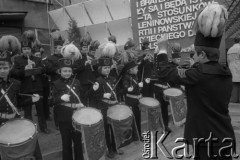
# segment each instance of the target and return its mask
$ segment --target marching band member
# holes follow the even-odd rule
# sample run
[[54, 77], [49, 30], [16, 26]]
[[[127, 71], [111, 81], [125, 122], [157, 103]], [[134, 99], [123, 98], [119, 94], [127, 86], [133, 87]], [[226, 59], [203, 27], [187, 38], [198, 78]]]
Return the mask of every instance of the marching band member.
[[[159, 78], [172, 83], [181, 84], [186, 86], [187, 106], [187, 113], [184, 134], [184, 138], [194, 149], [196, 151], [194, 159], [208, 160], [213, 159], [223, 160], [222, 159], [232, 160], [232, 155], [236, 150], [236, 141], [229, 113], [228, 106], [230, 100], [232, 87], [232, 76], [228, 67], [219, 64], [219, 48], [224, 30], [227, 19], [227, 9], [216, 2], [209, 4], [199, 13], [195, 25], [196, 36], [194, 41], [195, 49], [195, 53], [193, 57], [196, 63], [190, 69], [186, 69], [173, 67], [166, 61], [162, 61], [160, 65], [158, 74]], [[200, 142], [199, 139], [209, 140], [217, 139], [217, 141], [211, 142], [210, 147], [208, 141]], [[167, 38], [163, 37], [160, 41], [162, 43], [167, 43]], [[232, 141], [228, 143], [223, 142], [226, 137]], [[233, 144], [232, 147], [225, 148], [223, 152], [222, 148], [229, 146], [229, 143]], [[198, 140], [198, 142], [194, 142], [194, 138]]]
[[[21, 49], [20, 50], [21, 47], [19, 42], [17, 38], [13, 36], [3, 36], [0, 40], [0, 105], [1, 103], [0, 112], [0, 125], [11, 119], [18, 118], [22, 117], [21, 116], [17, 109], [19, 105], [18, 105], [21, 100], [20, 90], [21, 88], [21, 82], [15, 79], [10, 77], [10, 72], [12, 68], [13, 62], [13, 61], [12, 57], [16, 55]], [[28, 97], [24, 97], [24, 101], [27, 103], [36, 102], [39, 100], [39, 96], [34, 94], [34, 95]], [[38, 141], [37, 140], [36, 147], [34, 153], [35, 158], [41, 160], [42, 160], [42, 156]], [[1, 160], [1, 156], [0, 155], [0, 160]]]
[[[81, 83], [83, 90], [87, 91], [88, 90], [91, 88], [92, 84], [95, 80], [97, 75], [97, 67], [95, 62], [94, 57], [89, 56], [89, 46], [92, 40], [88, 32], [81, 40], [80, 43], [81, 49], [80, 51], [82, 55], [82, 58], [73, 65], [73, 68], [78, 68], [74, 70], [77, 74], [77, 78]], [[90, 104], [89, 98], [84, 98], [86, 99], [82, 99], [84, 105], [89, 106]]]
[[[168, 125], [169, 125], [168, 108], [169, 102], [164, 98], [164, 94], [163, 91], [168, 88], [169, 88], [169, 86], [167, 82], [161, 79], [158, 79], [158, 81], [154, 83], [154, 90], [155, 98], [160, 102], [162, 118], [163, 119], [164, 129], [166, 132], [171, 131], [171, 130]], [[157, 47], [163, 50], [160, 51], [154, 55], [154, 64], [155, 74], [157, 74], [159, 69], [159, 64], [163, 61], [168, 61], [168, 57], [164, 50], [168, 48], [168, 43], [163, 43], [165, 44], [160, 44], [162, 45]], [[163, 49], [161, 48], [165, 48]]]
[[[109, 107], [118, 103], [116, 94], [115, 90], [116, 80], [114, 77], [109, 76], [112, 63], [112, 59], [113, 55], [110, 54], [113, 52], [107, 52], [103, 48], [103, 53], [98, 60], [98, 68], [99, 76], [93, 86], [90, 92], [92, 96], [92, 98], [96, 100], [97, 104], [96, 108], [101, 110], [103, 117], [105, 133], [105, 137], [107, 148], [108, 150], [107, 155], [109, 158], [113, 158], [115, 156], [114, 153], [116, 150], [114, 142], [114, 139], [112, 130], [110, 129], [110, 125], [108, 124], [107, 115], [107, 111]], [[122, 154], [124, 153], [120, 150], [119, 149], [117, 154]]]
[[[59, 68], [58, 71], [61, 77], [57, 80], [53, 82], [53, 102], [55, 106], [57, 122], [59, 126], [60, 134], [61, 132], [62, 143], [62, 147], [63, 149], [62, 154], [63, 160], [83, 160], [83, 156], [81, 140], [81, 133], [75, 130], [72, 125], [72, 117], [74, 110], [84, 107], [80, 99], [80, 94], [84, 94], [84, 92], [80, 90], [81, 86], [79, 80], [76, 79], [76, 77], [72, 77], [73, 73], [72, 66], [72, 59], [63, 58], [59, 60], [59, 65], [58, 63]], [[73, 140], [74, 148], [74, 157], [73, 159], [72, 146], [72, 142]]]
[[149, 40], [146, 38], [145, 38], [142, 43], [141, 48], [142, 46], [142, 57], [140, 63], [138, 67], [138, 77], [139, 81], [143, 82], [143, 84], [144, 84], [142, 89], [141, 92], [144, 97], [153, 97], [153, 87], [151, 82], [150, 84], [149, 78], [152, 78], [153, 62], [153, 55], [149, 49]]
[[[138, 106], [139, 104], [139, 99], [142, 98], [141, 91], [141, 90], [143, 86], [143, 82], [139, 82], [137, 76], [138, 68], [138, 64], [134, 61], [130, 61], [132, 62], [128, 62], [124, 67], [122, 71], [123, 77], [123, 87], [126, 94], [125, 101], [126, 105], [131, 106], [135, 118], [138, 131], [139, 137], [141, 137], [141, 112]], [[138, 137], [137, 139], [136, 136], [134, 140], [138, 140]]]
[[[18, 95], [18, 94], [20, 91], [21, 82], [15, 79], [9, 77], [9, 74], [12, 67], [11, 55], [13, 55], [10, 52], [6, 50], [2, 50], [3, 48], [1, 45], [0, 56], [0, 101], [1, 105], [0, 110], [0, 125], [5, 122], [16, 117], [21, 115], [17, 115], [17, 101], [20, 99], [17, 99]], [[2, 42], [0, 39], [0, 43], [2, 44]]]
[[[58, 68], [58, 60], [64, 57], [62, 56], [61, 51], [64, 42], [61, 36], [60, 36], [56, 39], [54, 39], [54, 53], [51, 55], [47, 57], [47, 67], [46, 72], [49, 77], [50, 75], [50, 94], [52, 94], [52, 86], [53, 82], [60, 78], [60, 74], [57, 73]], [[58, 128], [57, 120], [55, 112], [55, 108], [53, 105], [53, 113], [54, 121], [56, 128], [57, 130]], [[52, 105], [51, 102], [50, 105]]]
[[[41, 59], [32, 55], [32, 51], [33, 43], [36, 39], [34, 32], [29, 30], [30, 31], [25, 31], [22, 36], [21, 49], [22, 47], [22, 55], [20, 56], [15, 57], [14, 61], [14, 65], [11, 74], [15, 77], [19, 80], [20, 80], [22, 85], [20, 89], [21, 93], [26, 94], [36, 94], [36, 96], [42, 95], [43, 89], [42, 79], [41, 75], [44, 71], [42, 66]], [[38, 101], [34, 103], [36, 107], [39, 127], [41, 132], [43, 132], [47, 134], [49, 133], [44, 115], [43, 106], [43, 100], [41, 97]], [[23, 101], [22, 105], [24, 112], [25, 119], [26, 118], [32, 120], [32, 107], [33, 103], [28, 103]]]
[[[50, 112], [50, 108], [48, 98], [49, 98], [50, 90], [49, 78], [47, 74], [45, 72], [43, 75], [42, 73], [43, 93], [43, 108], [45, 119], [51, 121]], [[42, 57], [44, 53], [44, 49], [43, 49], [40, 41], [38, 40], [37, 39], [33, 45], [33, 56], [40, 58], [42, 63], [43, 68], [47, 69], [48, 62], [46, 61], [48, 61], [47, 57], [44, 58]]]

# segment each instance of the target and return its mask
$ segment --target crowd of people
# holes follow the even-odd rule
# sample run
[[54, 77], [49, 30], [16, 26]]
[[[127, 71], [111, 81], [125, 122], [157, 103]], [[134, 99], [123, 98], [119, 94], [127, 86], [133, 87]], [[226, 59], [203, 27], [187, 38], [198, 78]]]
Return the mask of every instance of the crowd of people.
[[[227, 137], [235, 140], [234, 134], [228, 110], [228, 104], [231, 96], [232, 84], [232, 75], [230, 71], [227, 67], [222, 66], [218, 63], [219, 55], [219, 47], [221, 40], [221, 36], [213, 37], [206, 37], [198, 29], [194, 43], [195, 49], [192, 55], [187, 61], [188, 67], [180, 65], [181, 57], [181, 46], [178, 42], [170, 44], [164, 35], [158, 42], [158, 47], [155, 53], [148, 48], [149, 42], [146, 38], [142, 43], [140, 51], [136, 49], [136, 44], [130, 38], [124, 46], [124, 51], [119, 51], [116, 44], [118, 39], [113, 35], [108, 38], [108, 42], [102, 46], [98, 41], [90, 41], [89, 38], [83, 37], [78, 47], [72, 43], [65, 44], [61, 37], [54, 40], [54, 53], [42, 59], [43, 51], [40, 43], [36, 38], [33, 31], [25, 31], [22, 36], [21, 45], [17, 38], [12, 36], [3, 36], [0, 40], [0, 86], [1, 92], [0, 123], [4, 123], [14, 118], [21, 116], [17, 110], [22, 109], [26, 119], [32, 120], [32, 109], [33, 103], [36, 107], [38, 121], [38, 125], [41, 132], [48, 134], [49, 132], [46, 121], [51, 119], [49, 107], [53, 107], [53, 117], [56, 127], [60, 131], [62, 139], [63, 154], [63, 160], [83, 160], [81, 132], [77, 131], [72, 125], [72, 116], [74, 111], [86, 107], [94, 107], [101, 111], [103, 118], [107, 151], [107, 157], [112, 158], [117, 154], [124, 154], [122, 150], [116, 148], [111, 127], [108, 122], [107, 115], [107, 110], [112, 106], [122, 102], [131, 107], [137, 125], [138, 136], [133, 138], [134, 141], [142, 140], [141, 119], [141, 113], [138, 106], [140, 97], [154, 97], [161, 103], [161, 116], [163, 120], [165, 132], [171, 130], [168, 126], [168, 102], [164, 97], [163, 91], [170, 86], [186, 91], [187, 103], [187, 113], [184, 136], [190, 144], [195, 145], [193, 138], [209, 138], [209, 132], [221, 140]], [[207, 160], [209, 157], [207, 150], [207, 146], [203, 143], [198, 149], [202, 159]], [[213, 151], [215, 154], [223, 144], [221, 143], [217, 143]], [[72, 149], [72, 145], [74, 149], [74, 155]]]

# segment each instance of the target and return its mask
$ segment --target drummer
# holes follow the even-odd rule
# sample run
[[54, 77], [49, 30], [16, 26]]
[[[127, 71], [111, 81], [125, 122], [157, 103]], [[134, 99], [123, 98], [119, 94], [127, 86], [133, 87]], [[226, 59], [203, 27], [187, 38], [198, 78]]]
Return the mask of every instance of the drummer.
[[72, 72], [72, 62], [70, 59], [62, 58], [63, 59], [59, 59], [58, 64], [59, 67], [58, 72], [59, 73], [61, 77], [57, 80], [53, 82], [53, 102], [56, 107], [56, 115], [62, 140], [62, 147], [63, 149], [62, 154], [63, 160], [73, 160], [72, 143], [73, 140], [74, 148], [74, 159], [77, 160], [83, 160], [83, 156], [81, 140], [81, 133], [77, 131], [75, 131], [72, 125], [72, 117], [74, 110], [84, 107], [85, 106], [81, 103], [80, 96], [80, 81], [72, 77], [73, 73]]
[[[126, 105], [131, 106], [132, 108], [133, 113], [135, 117], [137, 127], [139, 135], [140, 138], [141, 136], [141, 113], [138, 106], [139, 102], [139, 100], [142, 96], [141, 94], [141, 90], [143, 87], [143, 82], [139, 82], [138, 77], [137, 79], [138, 68], [138, 64], [134, 61], [130, 61], [132, 62], [128, 62], [123, 69], [123, 86], [126, 94], [126, 98], [125, 101]], [[133, 140], [137, 140], [139, 139], [135, 139]], [[149, 80], [148, 80], [149, 82], [151, 81]]]
[[104, 122], [105, 136], [106, 143], [108, 151], [107, 153], [107, 157], [111, 158], [115, 158], [115, 153], [119, 154], [123, 154], [123, 153], [119, 148], [117, 153], [115, 145], [113, 138], [114, 140], [112, 129], [110, 132], [110, 126], [107, 121], [107, 113], [108, 107], [109, 107], [118, 103], [115, 90], [114, 91], [114, 86], [116, 82], [116, 79], [110, 76], [109, 75], [112, 63], [112, 58], [108, 56], [103, 56], [98, 59], [98, 71], [100, 75], [97, 79], [97, 81], [93, 86], [93, 90], [94, 90], [93, 94], [91, 94], [94, 99], [96, 99], [97, 103], [97, 109], [100, 109], [102, 113]]
[[[18, 112], [16, 107], [19, 100], [19, 95], [18, 95], [20, 90], [21, 82], [15, 79], [9, 77], [9, 74], [12, 67], [12, 64], [10, 52], [6, 50], [0, 50], [0, 101], [1, 105], [0, 110], [0, 125], [11, 119], [13, 119], [21, 116], [16, 113]], [[37, 142], [34, 154], [34, 156], [40, 160], [42, 157], [38, 142]], [[39, 100], [39, 96], [32, 96], [25, 100], [35, 102]], [[1, 160], [1, 156], [0, 159]]]
[[[12, 68], [11, 54], [12, 53], [7, 50], [0, 50], [0, 101], [1, 105], [0, 110], [0, 124], [1, 124], [7, 121], [16, 117], [17, 117], [17, 101], [19, 100], [19, 96], [18, 94], [20, 90], [21, 82], [15, 79], [9, 77], [9, 74]], [[31, 101], [31, 100], [35, 102], [39, 100], [39, 96], [36, 97], [32, 96], [34, 97], [30, 97], [26, 100]], [[9, 44], [9, 41], [8, 43], [4, 42], [8, 39], [5, 39], [5, 41], [3, 36], [0, 41], [2, 47], [4, 44]], [[13, 36], [7, 40], [12, 42], [14, 41], [10, 39], [14, 37]], [[18, 47], [13, 44], [11, 44], [13, 48], [14, 47]]]

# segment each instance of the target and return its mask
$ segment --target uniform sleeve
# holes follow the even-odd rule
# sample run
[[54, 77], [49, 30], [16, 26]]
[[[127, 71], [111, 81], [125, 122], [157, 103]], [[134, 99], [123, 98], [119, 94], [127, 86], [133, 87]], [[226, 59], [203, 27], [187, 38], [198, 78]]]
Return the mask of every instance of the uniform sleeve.
[[65, 102], [61, 100], [62, 93], [58, 90], [56, 84], [53, 84], [53, 104], [56, 105], [61, 104], [59, 103], [63, 103]]
[[128, 75], [124, 76], [123, 81], [123, 89], [126, 94], [128, 92], [128, 88], [132, 86], [131, 82], [129, 81], [131, 81], [129, 76]]
[[176, 84], [183, 85], [196, 85], [202, 78], [202, 74], [196, 66], [196, 68], [186, 69], [178, 69], [174, 66], [167, 63], [163, 64], [162, 63], [159, 67], [158, 76], [162, 81]]
[[13, 67], [11, 71], [11, 76], [17, 78], [17, 79], [25, 77], [24, 76], [24, 68], [22, 67], [21, 66], [17, 60], [15, 59], [14, 58], [14, 63]]

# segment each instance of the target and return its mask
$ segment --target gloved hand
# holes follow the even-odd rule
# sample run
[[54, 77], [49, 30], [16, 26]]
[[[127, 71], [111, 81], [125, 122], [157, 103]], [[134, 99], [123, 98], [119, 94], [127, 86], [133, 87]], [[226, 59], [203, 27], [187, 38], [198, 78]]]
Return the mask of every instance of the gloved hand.
[[86, 62], [85, 60], [85, 67], [88, 63], [90, 65], [91, 64], [91, 60], [87, 60]]
[[25, 67], [25, 71], [26, 70], [32, 69], [32, 66], [30, 65], [26, 65]]
[[110, 93], [104, 93], [104, 98], [109, 99], [110, 99], [111, 95]]
[[66, 94], [65, 94], [61, 96], [61, 100], [66, 101], [64, 102], [69, 102], [70, 100], [70, 95]]
[[79, 104], [76, 104], [76, 108], [78, 109], [83, 107], [85, 106], [81, 103], [77, 103]]
[[98, 90], [99, 87], [99, 83], [97, 82], [95, 82], [93, 86], [93, 90], [95, 91]]
[[132, 86], [128, 88], [128, 92], [132, 92], [133, 90], [133, 86]]
[[40, 97], [38, 94], [33, 94], [32, 101], [33, 103], [39, 101]]
[[138, 83], [138, 85], [141, 89], [143, 86], [143, 82], [139, 82], [141, 83]]
[[146, 78], [145, 81], [148, 85], [150, 82], [150, 78]]

